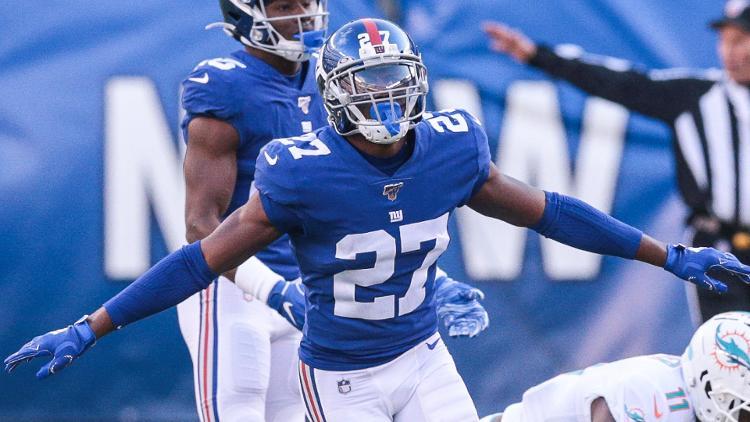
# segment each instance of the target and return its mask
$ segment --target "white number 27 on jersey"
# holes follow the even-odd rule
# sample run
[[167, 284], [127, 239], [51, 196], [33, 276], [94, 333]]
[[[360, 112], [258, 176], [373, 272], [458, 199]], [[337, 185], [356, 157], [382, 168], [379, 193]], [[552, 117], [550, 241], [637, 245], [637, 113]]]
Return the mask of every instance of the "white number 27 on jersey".
[[347, 235], [336, 244], [336, 258], [346, 260], [354, 260], [358, 254], [376, 252], [376, 258], [374, 266], [370, 268], [342, 271], [333, 277], [334, 315], [343, 317], [376, 320], [388, 319], [407, 314], [418, 308], [425, 299], [425, 286], [429, 269], [446, 249], [450, 239], [447, 231], [448, 213], [434, 219], [400, 226], [401, 253], [418, 252], [424, 242], [435, 240], [435, 247], [428, 251], [421, 266], [413, 273], [409, 287], [405, 295], [398, 299], [398, 316], [395, 310], [395, 295], [377, 297], [371, 302], [359, 302], [355, 300], [356, 286], [368, 287], [386, 282], [394, 275], [396, 254], [396, 239], [383, 229], [365, 233]]

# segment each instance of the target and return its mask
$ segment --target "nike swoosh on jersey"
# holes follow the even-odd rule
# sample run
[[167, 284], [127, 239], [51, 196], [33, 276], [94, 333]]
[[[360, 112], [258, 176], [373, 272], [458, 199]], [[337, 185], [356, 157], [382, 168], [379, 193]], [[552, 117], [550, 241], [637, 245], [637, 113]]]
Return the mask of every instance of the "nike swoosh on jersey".
[[289, 302], [284, 302], [282, 306], [283, 306], [284, 311], [286, 312], [289, 317], [291, 321], [293, 321], [296, 326], [296, 320], [294, 317], [292, 312], [291, 311], [292, 306], [293, 308], [293, 304]]
[[197, 83], [206, 84], [209, 82], [209, 76], [207, 72], [201, 77], [194, 77], [188, 78], [189, 80]]
[[658, 419], [662, 417], [663, 415], [663, 413], [659, 411], [657, 401], [657, 399], [655, 395], [653, 397], [654, 412], [654, 416]]
[[426, 343], [427, 346], [429, 350], [433, 350], [436, 347], [440, 340], [440, 338], [438, 338], [432, 343]]
[[268, 151], [263, 151], [266, 161], [272, 166], [276, 165], [276, 164], [278, 160], [278, 155], [272, 157], [266, 152]]

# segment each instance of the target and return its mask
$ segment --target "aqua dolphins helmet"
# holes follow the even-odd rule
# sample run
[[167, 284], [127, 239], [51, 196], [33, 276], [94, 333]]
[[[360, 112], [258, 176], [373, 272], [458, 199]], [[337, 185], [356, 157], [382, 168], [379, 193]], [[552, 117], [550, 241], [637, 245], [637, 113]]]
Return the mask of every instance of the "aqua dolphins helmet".
[[738, 422], [741, 413], [747, 413], [746, 417], [750, 416], [750, 312], [729, 312], [716, 315], [697, 329], [681, 359], [682, 372], [695, 413], [699, 420], [705, 422], [722, 422], [727, 421]]

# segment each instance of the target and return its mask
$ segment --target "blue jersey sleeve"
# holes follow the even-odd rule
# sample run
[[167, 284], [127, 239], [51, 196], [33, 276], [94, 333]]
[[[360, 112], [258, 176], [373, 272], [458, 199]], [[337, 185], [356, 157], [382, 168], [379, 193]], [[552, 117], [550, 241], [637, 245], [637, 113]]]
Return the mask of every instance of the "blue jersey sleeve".
[[475, 136], [477, 151], [477, 163], [478, 169], [477, 174], [477, 178], [473, 187], [471, 195], [473, 197], [484, 184], [487, 180], [489, 176], [491, 160], [491, 156], [489, 148], [488, 139], [487, 135], [482, 125], [471, 114], [467, 113], [473, 125], [473, 129], [472, 130]]
[[233, 83], [232, 79], [233, 69], [227, 69], [223, 70], [209, 64], [212, 61], [206, 61], [197, 66], [182, 83], [182, 105], [186, 112], [182, 127], [186, 128], [190, 121], [197, 116], [208, 116], [228, 122], [237, 128], [236, 119], [240, 117], [241, 109], [240, 101], [235, 101], [232, 88]]
[[264, 210], [272, 224], [281, 232], [292, 233], [301, 231], [303, 227], [302, 219], [299, 213], [299, 200], [295, 182], [294, 169], [295, 161], [287, 151], [287, 147], [278, 141], [272, 141], [263, 148], [256, 161], [255, 186], [259, 193]]
[[461, 205], [465, 205], [481, 188], [487, 180], [489, 176], [491, 160], [491, 156], [488, 143], [488, 138], [484, 129], [480, 122], [472, 115], [466, 111], [460, 110], [467, 122], [469, 131], [476, 153], [476, 170], [475, 177], [472, 183], [470, 194], [462, 201]]

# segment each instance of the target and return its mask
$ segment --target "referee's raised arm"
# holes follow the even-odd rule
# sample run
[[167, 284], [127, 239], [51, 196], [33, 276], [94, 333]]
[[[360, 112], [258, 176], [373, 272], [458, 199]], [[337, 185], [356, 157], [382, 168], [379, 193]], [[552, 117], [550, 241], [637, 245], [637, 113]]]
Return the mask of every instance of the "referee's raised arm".
[[[672, 69], [653, 71], [635, 69], [626, 60], [583, 54], [581, 49], [570, 46], [554, 48], [536, 44], [521, 32], [496, 22], [486, 22], [483, 27], [489, 38], [491, 49], [510, 56], [520, 63], [531, 65], [550, 75], [571, 83], [591, 95], [598, 96], [620, 104], [632, 111], [656, 118], [671, 126], [678, 185], [683, 199], [691, 211], [687, 222], [691, 235], [687, 242], [695, 246], [711, 246], [731, 251], [744, 263], [750, 262], [750, 24], [750, 2], [729, 1], [721, 18], [709, 23], [718, 35], [717, 52], [723, 68], [700, 72]], [[750, 287], [730, 283], [729, 293], [720, 297], [711, 292], [688, 292], [689, 297], [698, 299], [691, 312], [696, 325], [718, 313], [737, 310], [750, 311]]]
[[663, 71], [652, 72], [637, 68], [627, 61], [622, 59], [585, 53], [580, 47], [568, 44], [554, 48], [544, 44], [537, 44], [520, 31], [497, 22], [487, 22], [482, 25], [490, 40], [490, 48], [494, 51], [507, 54], [519, 62], [533, 66], [556, 78], [564, 80], [576, 86], [590, 95], [600, 97], [622, 105], [631, 110], [669, 123], [685, 110], [686, 105], [695, 101], [713, 84], [701, 76], [681, 77], [687, 72]]

